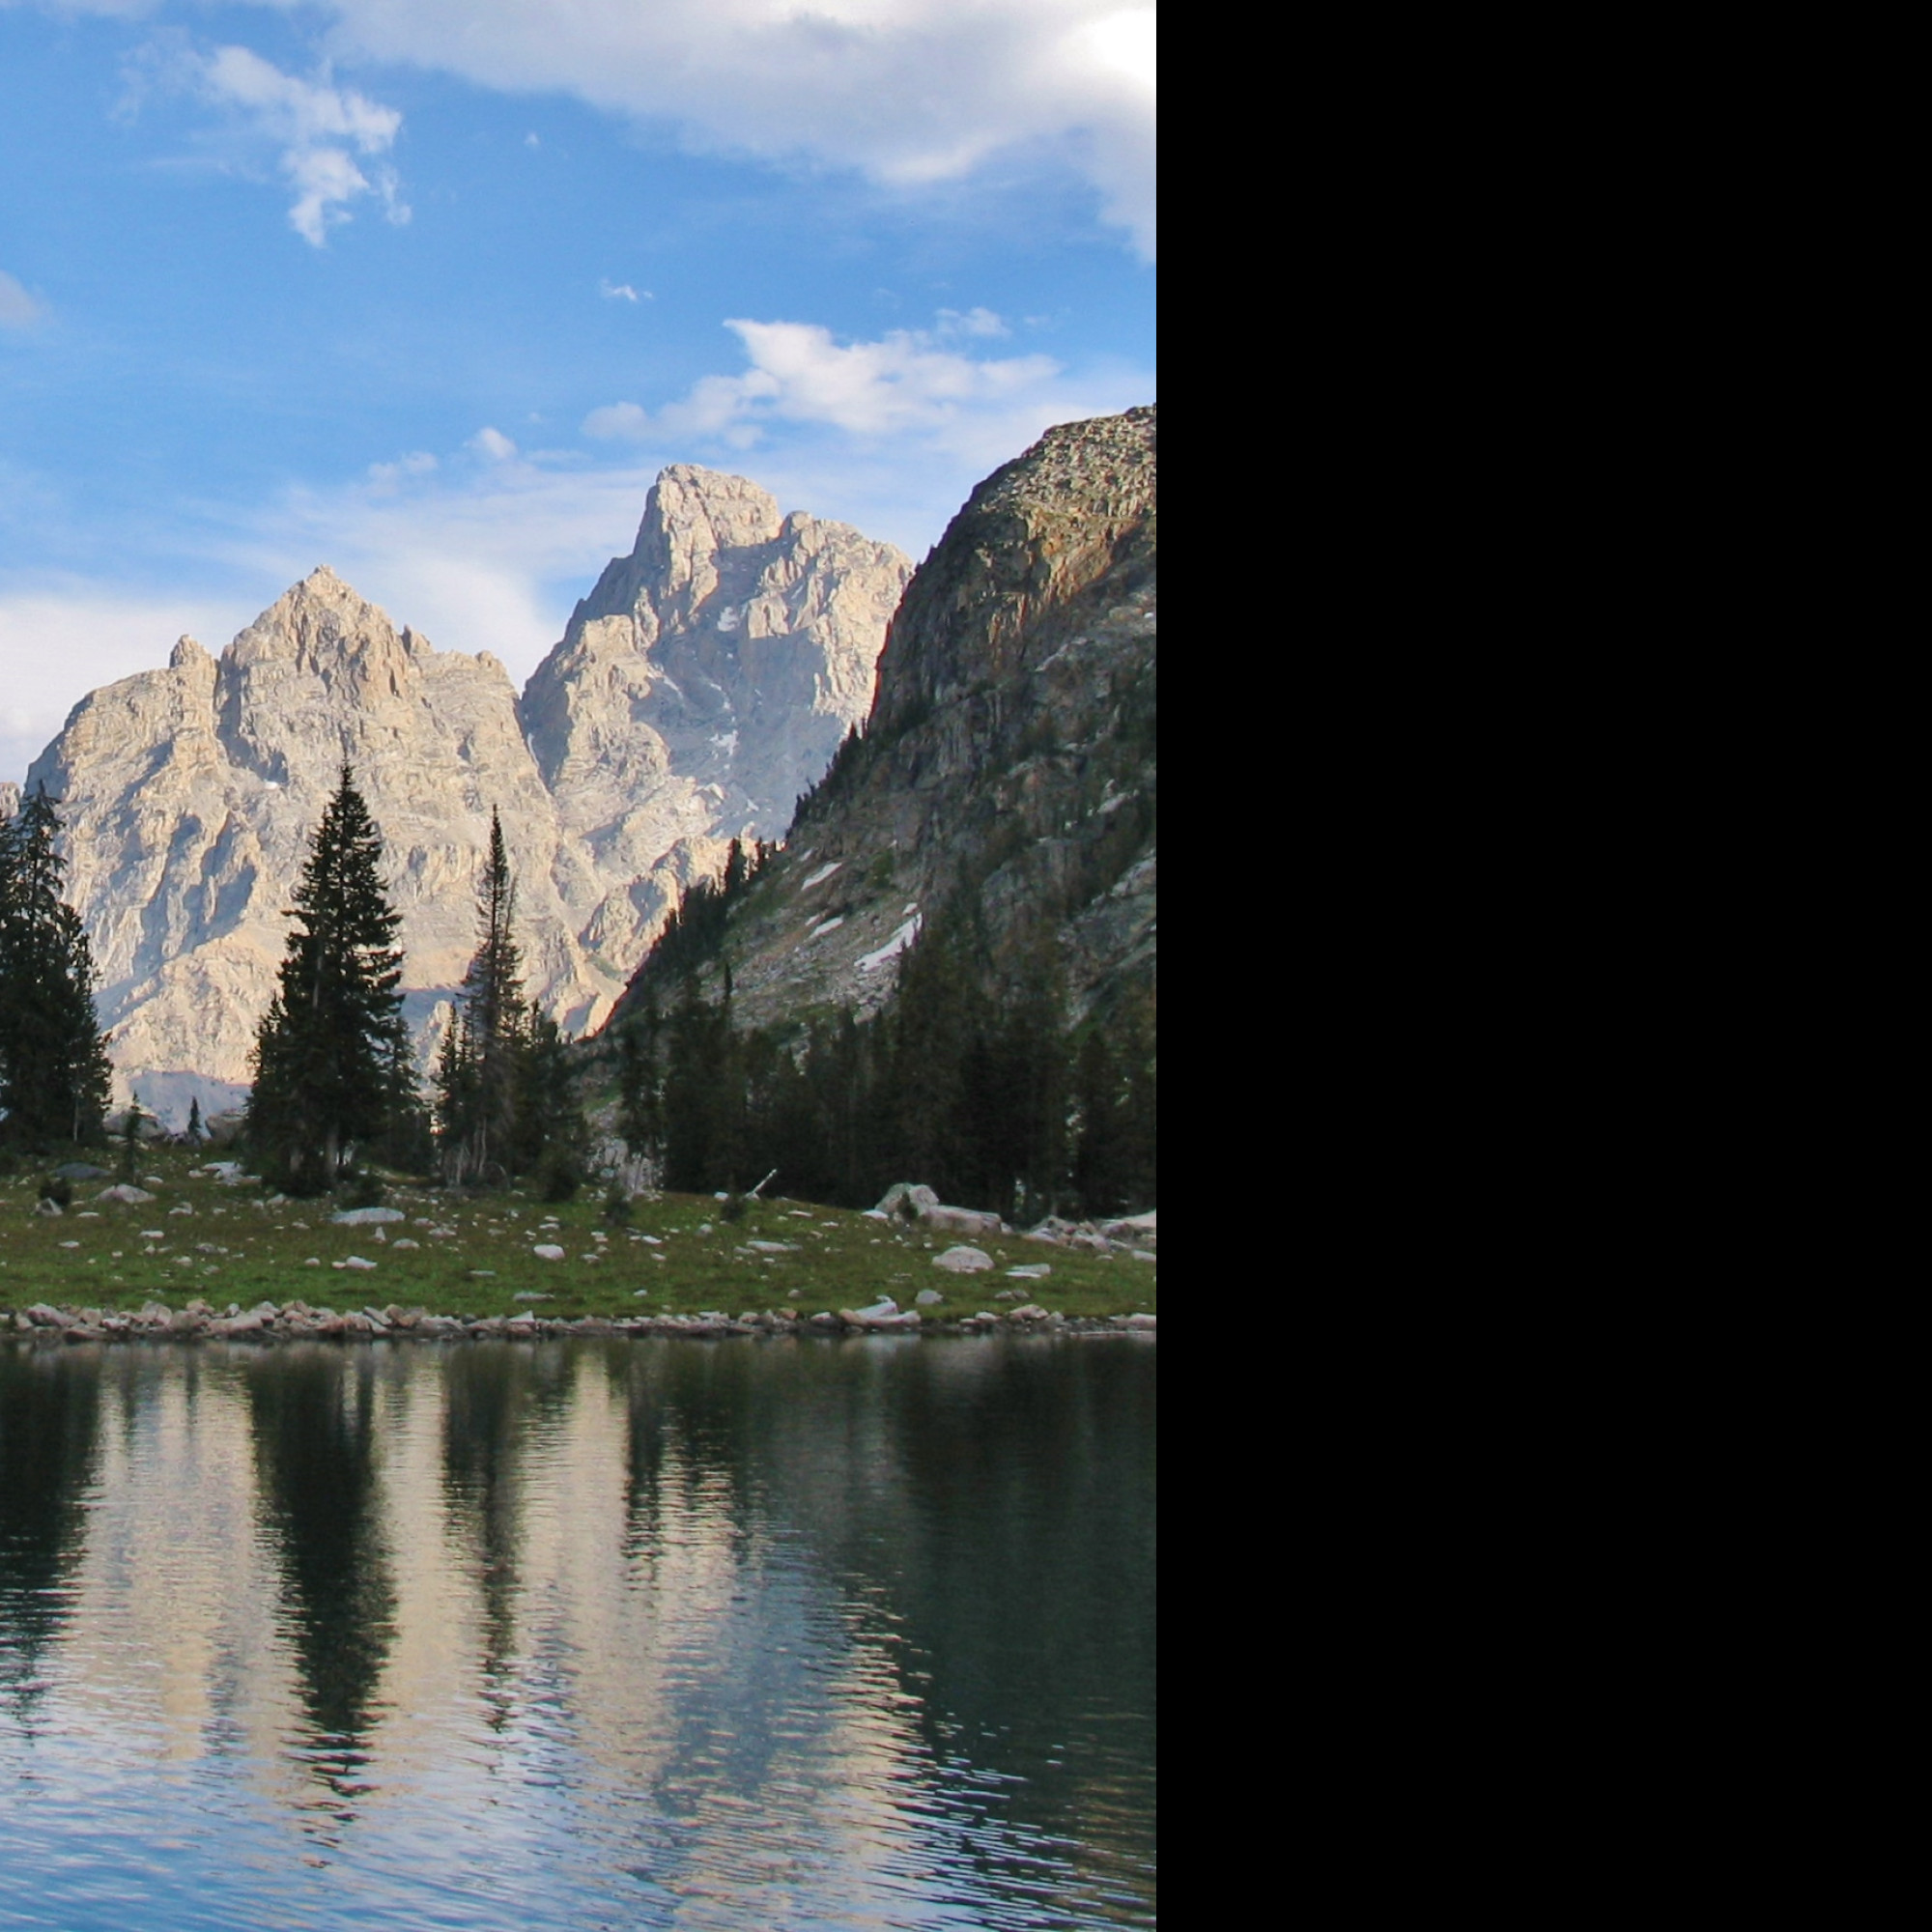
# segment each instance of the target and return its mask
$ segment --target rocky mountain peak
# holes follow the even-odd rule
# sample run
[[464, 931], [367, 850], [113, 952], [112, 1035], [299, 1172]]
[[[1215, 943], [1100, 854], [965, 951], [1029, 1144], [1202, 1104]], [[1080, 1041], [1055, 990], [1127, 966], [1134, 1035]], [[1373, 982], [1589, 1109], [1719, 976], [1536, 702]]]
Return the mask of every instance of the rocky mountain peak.
[[179, 1120], [195, 1094], [210, 1112], [239, 1093], [283, 948], [289, 892], [325, 804], [349, 761], [383, 836], [408, 960], [408, 1010], [425, 1054], [433, 1050], [474, 946], [473, 894], [494, 810], [500, 810], [515, 872], [529, 989], [570, 1033], [602, 1020], [685, 885], [721, 866], [729, 838], [776, 838], [869, 700], [874, 664], [911, 563], [847, 526], [781, 513], [772, 496], [745, 478], [673, 465], [654, 484], [632, 555], [614, 560], [522, 698], [497, 658], [436, 648], [322, 565], [265, 611], [216, 658], [184, 637], [166, 666], [92, 693], [29, 774], [65, 801], [71, 895], [92, 934], [121, 1091]]
[[892, 994], [899, 958], [928, 920], [950, 912], [970, 922], [1000, 974], [1016, 980], [1044, 955], [1057, 962], [1076, 1014], [1103, 1012], [1151, 990], [1155, 923], [1155, 412], [1151, 408], [1058, 427], [979, 486], [908, 586], [877, 667], [877, 696], [865, 728], [793, 823], [787, 844], [732, 917], [729, 946], [740, 1015], [759, 1025], [845, 1005], [873, 1010]]
[[1122, 566], [1137, 543], [1151, 551], [1155, 508], [1156, 412], [1151, 405], [1118, 415], [1060, 425], [976, 488], [926, 564], [895, 618], [880, 668], [880, 726], [890, 728], [899, 715], [940, 703], [986, 678], [1013, 676], [1045, 657], [1061, 643], [1057, 629], [1039, 620], [1075, 601], [1093, 583]]
[[775, 497], [749, 479], [678, 464], [665, 469], [652, 489], [634, 553], [611, 563], [526, 690], [520, 712], [527, 741], [562, 810], [570, 846], [593, 853], [625, 883], [606, 892], [592, 922], [603, 945], [640, 953], [690, 879], [721, 865], [728, 838], [778, 838], [789, 821], [797, 798], [821, 776], [842, 737], [869, 707], [878, 650], [912, 566], [903, 554], [844, 525], [781, 513]]

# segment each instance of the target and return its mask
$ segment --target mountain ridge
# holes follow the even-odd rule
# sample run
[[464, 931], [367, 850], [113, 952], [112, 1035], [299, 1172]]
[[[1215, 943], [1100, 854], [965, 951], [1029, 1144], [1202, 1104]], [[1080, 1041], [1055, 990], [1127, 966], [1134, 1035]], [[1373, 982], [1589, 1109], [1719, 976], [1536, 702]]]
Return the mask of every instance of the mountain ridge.
[[89, 693], [27, 775], [63, 802], [70, 896], [92, 934], [120, 1095], [132, 1087], [164, 1118], [184, 1117], [195, 1097], [212, 1113], [246, 1089], [249, 1050], [283, 951], [288, 891], [344, 760], [353, 764], [384, 839], [407, 954], [408, 1013], [425, 1063], [436, 1047], [474, 945], [473, 889], [493, 810], [500, 810], [519, 881], [522, 937], [531, 993], [571, 1032], [600, 1021], [685, 885], [718, 868], [730, 838], [776, 838], [791, 813], [782, 787], [803, 772], [808, 786], [870, 695], [872, 668], [911, 561], [845, 526], [781, 512], [750, 479], [676, 465], [654, 483], [631, 555], [613, 560], [522, 695], [496, 657], [438, 648], [321, 566], [242, 630], [218, 658], [185, 637], [166, 665]]
[[[890, 1002], [904, 953], [936, 918], [970, 926], [995, 984], [1014, 987], [1045, 951], [1065, 980], [1069, 1015], [1078, 1022], [1152, 993], [1156, 946], [1156, 412], [1151, 407], [1056, 427], [979, 485], [908, 585], [878, 661], [874, 707], [796, 814], [785, 849], [775, 856], [730, 914], [724, 932], [737, 1017], [750, 1026], [783, 1025], [847, 1009], [865, 1016]], [[647, 958], [612, 1017], [620, 1024], [637, 1010], [652, 968]]]

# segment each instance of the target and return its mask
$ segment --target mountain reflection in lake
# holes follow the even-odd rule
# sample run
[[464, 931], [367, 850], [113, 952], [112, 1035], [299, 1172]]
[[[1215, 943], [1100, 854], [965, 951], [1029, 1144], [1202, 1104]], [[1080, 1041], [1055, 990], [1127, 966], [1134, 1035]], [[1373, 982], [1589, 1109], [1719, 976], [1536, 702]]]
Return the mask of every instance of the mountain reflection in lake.
[[84, 1932], [93, 1926], [843, 1928], [1115, 1926], [1153, 1924], [1154, 1345], [1129, 1339], [506, 1345], [0, 1350], [0, 1922]]

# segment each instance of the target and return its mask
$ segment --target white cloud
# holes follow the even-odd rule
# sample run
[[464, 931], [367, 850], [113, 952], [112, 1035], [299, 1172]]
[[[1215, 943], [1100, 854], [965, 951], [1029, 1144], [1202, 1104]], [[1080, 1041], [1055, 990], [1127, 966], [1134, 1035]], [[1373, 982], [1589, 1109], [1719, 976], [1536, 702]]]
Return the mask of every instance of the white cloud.
[[60, 731], [71, 707], [94, 689], [141, 671], [164, 667], [178, 636], [192, 633], [218, 649], [251, 615], [241, 602], [200, 595], [131, 591], [116, 595], [78, 582], [63, 581], [21, 588], [0, 587], [0, 780], [21, 781], [29, 764]]
[[964, 313], [945, 308], [938, 311], [938, 324], [935, 333], [941, 337], [1005, 337], [1010, 335], [1011, 329], [999, 315], [980, 305]]
[[1130, 229], [1143, 252], [1152, 254], [1154, 227], [1155, 8], [1103, 0], [324, 0], [337, 20], [334, 43], [341, 52], [413, 63], [513, 93], [563, 90], [608, 110], [677, 123], [696, 145], [856, 168], [882, 182], [911, 185], [965, 177], [998, 155], [1030, 154], [1074, 167], [1100, 191], [1106, 217]]
[[372, 486], [379, 492], [393, 494], [408, 480], [431, 474], [440, 468], [438, 457], [426, 452], [413, 452], [391, 463], [377, 463], [369, 467], [368, 474]]
[[44, 309], [13, 275], [0, 270], [0, 327], [29, 328], [43, 318]]
[[828, 429], [871, 448], [892, 441], [976, 458], [993, 448], [1013, 455], [1050, 423], [1085, 413], [1061, 363], [1043, 355], [985, 359], [946, 345], [955, 341], [992, 338], [1009, 332], [998, 315], [980, 307], [967, 312], [942, 311], [936, 331], [895, 330], [874, 341], [839, 342], [821, 325], [730, 320], [751, 365], [740, 374], [704, 376], [681, 398], [653, 412], [631, 401], [592, 411], [582, 425], [584, 435], [606, 440], [690, 440], [740, 451], [762, 445], [779, 427]]
[[486, 426], [471, 439], [468, 446], [496, 463], [507, 463], [519, 453], [516, 443], [493, 427]]
[[655, 300], [654, 295], [649, 291], [640, 292], [629, 284], [612, 284], [607, 279], [600, 282], [600, 293], [608, 299], [621, 299], [636, 304], [642, 300]]
[[355, 92], [287, 74], [244, 46], [225, 46], [199, 62], [199, 80], [209, 97], [239, 111], [258, 134], [280, 147], [280, 166], [298, 192], [290, 213], [291, 226], [314, 247], [325, 246], [328, 230], [351, 219], [348, 205], [365, 194], [379, 197], [391, 223], [404, 224], [412, 217], [392, 170], [381, 166], [370, 179], [355, 156], [371, 159], [391, 150], [404, 121], [402, 115]]

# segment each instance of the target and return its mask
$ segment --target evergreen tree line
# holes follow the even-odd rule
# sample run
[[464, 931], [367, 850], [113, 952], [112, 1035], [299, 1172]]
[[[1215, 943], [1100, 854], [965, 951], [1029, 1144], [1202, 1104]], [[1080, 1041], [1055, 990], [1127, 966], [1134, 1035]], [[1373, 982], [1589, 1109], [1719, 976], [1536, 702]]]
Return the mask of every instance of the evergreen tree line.
[[619, 1036], [622, 1131], [634, 1151], [655, 1161], [668, 1189], [696, 1192], [744, 1190], [775, 1170], [783, 1195], [835, 1205], [867, 1207], [899, 1179], [929, 1183], [948, 1201], [996, 1210], [1024, 1225], [1053, 1211], [1109, 1215], [1152, 1206], [1155, 1196], [1155, 1062], [1151, 1002], [1128, 1003], [1106, 1023], [1068, 1032], [1064, 988], [1044, 952], [1001, 998], [988, 991], [991, 977], [968, 923], [951, 922], [926, 930], [907, 954], [895, 1002], [865, 1021], [848, 1009], [794, 1037], [737, 1022], [728, 961], [719, 1000], [707, 1000], [694, 972], [666, 1011], [648, 978], [642, 1009]]
[[724, 945], [728, 916], [753, 883], [765, 871], [776, 848], [761, 841], [754, 841], [749, 853], [740, 839], [731, 840], [725, 868], [718, 880], [700, 879], [684, 892], [655, 942], [644, 969], [649, 978], [659, 982], [677, 982], [719, 956]]
[[96, 978], [89, 941], [76, 912], [62, 897], [67, 869], [55, 847], [61, 825], [57, 806], [41, 784], [25, 801], [16, 818], [0, 824], [0, 1146], [40, 1151], [57, 1143], [84, 1145], [102, 1141], [111, 1071], [95, 1007]]
[[394, 944], [400, 923], [382, 883], [382, 839], [347, 765], [313, 840], [294, 897], [293, 925], [273, 1002], [259, 1030], [243, 1140], [267, 1178], [291, 1194], [312, 1195], [354, 1183], [371, 1162], [440, 1177], [450, 1186], [500, 1185], [540, 1174], [552, 1198], [566, 1198], [577, 1187], [584, 1135], [559, 1029], [526, 995], [513, 923], [516, 894], [499, 819], [496, 814], [478, 902], [479, 940], [427, 1095], [417, 1080], [400, 989], [404, 956]]

